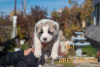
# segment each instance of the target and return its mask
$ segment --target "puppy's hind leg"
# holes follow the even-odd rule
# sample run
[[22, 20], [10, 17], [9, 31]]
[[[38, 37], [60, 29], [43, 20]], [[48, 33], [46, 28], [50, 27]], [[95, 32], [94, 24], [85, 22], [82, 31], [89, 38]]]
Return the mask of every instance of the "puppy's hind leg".
[[51, 67], [54, 67], [54, 59], [51, 59]]
[[37, 67], [43, 67], [43, 66], [50, 55], [49, 53], [42, 53], [41, 59], [39, 63], [39, 66]]
[[43, 66], [45, 62], [45, 58], [43, 52], [41, 58], [41, 59], [39, 63], [38, 67], [43, 67]]

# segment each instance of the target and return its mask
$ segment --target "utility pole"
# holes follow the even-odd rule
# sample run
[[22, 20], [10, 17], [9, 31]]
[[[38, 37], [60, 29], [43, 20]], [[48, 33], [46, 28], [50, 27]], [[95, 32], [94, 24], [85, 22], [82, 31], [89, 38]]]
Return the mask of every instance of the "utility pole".
[[21, 0], [22, 6], [24, 10], [24, 18], [26, 18], [26, 0], [24, 0], [24, 4], [22, 0]]
[[1, 16], [1, 18], [3, 18], [3, 14], [6, 12], [0, 12]]
[[24, 16], [26, 19], [26, 0], [25, 0], [24, 9]]
[[18, 0], [15, 0], [15, 6], [14, 11], [14, 15], [16, 15], [16, 1]]

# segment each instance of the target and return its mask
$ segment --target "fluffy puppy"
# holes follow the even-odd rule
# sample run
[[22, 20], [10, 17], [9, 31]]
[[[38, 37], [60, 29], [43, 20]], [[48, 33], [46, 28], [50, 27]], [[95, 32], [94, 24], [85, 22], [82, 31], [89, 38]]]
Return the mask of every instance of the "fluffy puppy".
[[[56, 59], [58, 56], [58, 49], [60, 40], [59, 31], [59, 24], [56, 22], [52, 20], [47, 19], [43, 19], [39, 21], [38, 21], [36, 25], [35, 24], [34, 33], [34, 42], [35, 52], [34, 53], [35, 57], [40, 58], [41, 57], [40, 63], [39, 67], [43, 67], [42, 66], [47, 58], [50, 56], [52, 59]], [[47, 46], [43, 48], [43, 49], [42, 51], [42, 45], [45, 46]]]

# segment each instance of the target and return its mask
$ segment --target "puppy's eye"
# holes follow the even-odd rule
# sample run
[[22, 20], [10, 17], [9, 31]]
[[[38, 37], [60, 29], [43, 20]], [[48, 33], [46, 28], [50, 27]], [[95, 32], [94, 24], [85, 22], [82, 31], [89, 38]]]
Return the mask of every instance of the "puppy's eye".
[[49, 31], [47, 32], [51, 35], [53, 35], [53, 32]]
[[40, 30], [42, 31], [38, 34], [42, 34], [43, 32], [43, 30]]

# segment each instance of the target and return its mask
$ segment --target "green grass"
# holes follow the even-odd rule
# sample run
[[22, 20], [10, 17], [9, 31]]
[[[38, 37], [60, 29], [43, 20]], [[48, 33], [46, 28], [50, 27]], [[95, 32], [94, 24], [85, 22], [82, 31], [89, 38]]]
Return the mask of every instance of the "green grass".
[[[82, 52], [85, 54], [82, 55], [86, 54], [86, 55], [91, 57], [95, 57], [97, 52], [97, 49], [92, 47], [93, 46], [89, 45], [87, 46], [82, 48]], [[77, 56], [75, 54], [75, 50], [77, 48], [76, 46], [75, 49], [71, 49], [69, 49], [68, 57], [69, 56]]]
[[27, 43], [23, 45], [22, 48], [24, 50], [28, 48], [28, 43]]
[[91, 56], [95, 57], [97, 52], [96, 48], [94, 48], [90, 45], [87, 46], [82, 48], [82, 52], [84, 52], [88, 55], [86, 56]]
[[[12, 46], [11, 44], [10, 47], [12, 49], [7, 50], [7, 52], [14, 52], [15, 48], [14, 50], [15, 47], [20, 48], [20, 45], [17, 45], [13, 47]], [[22, 50], [26, 50], [28, 47], [28, 42], [26, 43], [22, 46]]]
[[6, 51], [9, 52], [14, 52], [14, 48], [11, 48], [13, 49]]

